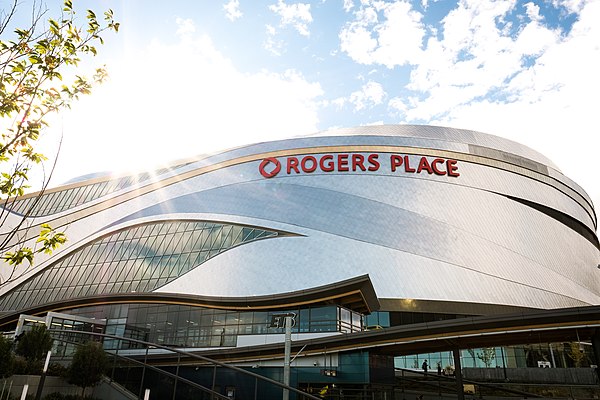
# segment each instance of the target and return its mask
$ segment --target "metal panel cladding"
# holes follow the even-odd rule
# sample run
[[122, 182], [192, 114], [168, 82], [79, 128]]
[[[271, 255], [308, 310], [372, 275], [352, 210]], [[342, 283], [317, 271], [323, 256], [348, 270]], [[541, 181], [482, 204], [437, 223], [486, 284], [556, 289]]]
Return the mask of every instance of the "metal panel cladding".
[[[275, 294], [312, 288], [368, 274], [380, 299], [395, 301], [431, 301], [443, 304], [479, 304], [538, 308], [554, 308], [600, 304], [600, 252], [596, 233], [597, 219], [589, 196], [544, 156], [520, 144], [478, 132], [432, 126], [386, 125], [324, 132], [311, 136], [256, 144], [189, 160], [126, 185], [105, 184], [100, 196], [69, 202], [71, 209], [52, 208], [56, 214], [39, 216], [32, 222], [68, 226], [69, 244], [40, 264], [39, 270], [47, 269], [98, 239], [133, 226], [161, 221], [204, 221], [286, 233], [270, 239], [254, 241], [227, 249], [151, 291], [233, 297]], [[78, 187], [90, 188], [103, 182], [100, 177], [47, 191], [46, 196], [63, 191], [75, 199]], [[33, 272], [1, 290], [2, 296], [35, 276]], [[98, 266], [104, 262], [99, 254]]]

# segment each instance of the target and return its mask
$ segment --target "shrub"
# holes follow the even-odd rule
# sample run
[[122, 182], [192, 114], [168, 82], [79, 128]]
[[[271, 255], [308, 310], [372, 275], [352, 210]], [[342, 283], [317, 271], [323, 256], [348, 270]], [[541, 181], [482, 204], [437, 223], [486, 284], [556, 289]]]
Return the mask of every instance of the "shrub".
[[14, 367], [14, 355], [12, 351], [12, 341], [5, 337], [0, 334], [0, 378], [10, 377], [13, 373]]
[[45, 325], [38, 324], [32, 327], [30, 331], [26, 332], [19, 337], [17, 343], [16, 353], [24, 357], [28, 363], [35, 364], [39, 361], [42, 361], [45, 357], [47, 353], [52, 347], [53, 340]]
[[47, 374], [47, 375], [52, 376], [54, 376], [66, 378], [68, 377], [68, 367], [63, 366], [62, 364], [56, 363], [50, 363], [48, 367]]
[[69, 368], [68, 381], [82, 388], [82, 397], [85, 393], [85, 388], [97, 385], [101, 380], [103, 375], [108, 367], [108, 359], [104, 350], [101, 344], [97, 342], [89, 341], [78, 347], [73, 357], [71, 364]]

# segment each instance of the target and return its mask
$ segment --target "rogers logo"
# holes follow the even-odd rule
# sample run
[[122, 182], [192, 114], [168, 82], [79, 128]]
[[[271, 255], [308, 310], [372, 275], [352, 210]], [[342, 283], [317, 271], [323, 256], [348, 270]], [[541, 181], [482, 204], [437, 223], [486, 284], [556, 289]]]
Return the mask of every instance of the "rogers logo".
[[[281, 165], [280, 161], [275, 158], [271, 157], [265, 159], [260, 163], [259, 167], [259, 171], [262, 176], [266, 178], [271, 178], [276, 176], [281, 170]], [[265, 168], [270, 165], [268, 164], [272, 164], [275, 166], [269, 171], [268, 172]]]

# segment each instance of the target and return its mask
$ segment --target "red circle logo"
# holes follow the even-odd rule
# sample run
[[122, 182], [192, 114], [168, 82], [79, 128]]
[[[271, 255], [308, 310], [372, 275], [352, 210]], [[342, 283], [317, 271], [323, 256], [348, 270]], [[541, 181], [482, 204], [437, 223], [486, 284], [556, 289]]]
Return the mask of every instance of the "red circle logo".
[[[259, 166], [259, 171], [262, 176], [266, 178], [271, 178], [276, 176], [280, 172], [281, 168], [281, 163], [276, 158], [270, 157], [263, 159]], [[270, 171], [265, 170], [270, 164], [274, 165], [271, 169], [269, 166]]]

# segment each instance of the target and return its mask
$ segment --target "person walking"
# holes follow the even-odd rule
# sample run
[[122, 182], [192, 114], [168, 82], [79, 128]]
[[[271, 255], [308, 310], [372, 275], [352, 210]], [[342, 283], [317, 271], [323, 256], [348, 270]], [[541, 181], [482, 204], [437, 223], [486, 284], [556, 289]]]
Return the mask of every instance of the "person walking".
[[424, 372], [425, 375], [427, 375], [428, 369], [428, 365], [427, 360], [423, 360], [425, 361], [422, 364], [422, 368]]

